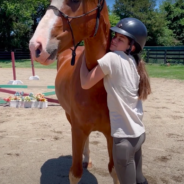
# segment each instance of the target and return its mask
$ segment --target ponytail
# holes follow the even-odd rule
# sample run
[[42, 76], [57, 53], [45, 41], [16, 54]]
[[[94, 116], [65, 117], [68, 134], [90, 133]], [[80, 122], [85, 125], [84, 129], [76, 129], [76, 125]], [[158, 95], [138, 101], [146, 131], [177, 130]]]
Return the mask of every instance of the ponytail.
[[133, 57], [134, 57], [137, 64], [137, 70], [140, 77], [140, 80], [138, 93], [139, 99], [144, 100], [146, 100], [148, 95], [151, 93], [151, 88], [148, 74], [145, 67], [145, 62], [142, 60], [141, 60], [139, 55], [137, 54], [133, 55]]

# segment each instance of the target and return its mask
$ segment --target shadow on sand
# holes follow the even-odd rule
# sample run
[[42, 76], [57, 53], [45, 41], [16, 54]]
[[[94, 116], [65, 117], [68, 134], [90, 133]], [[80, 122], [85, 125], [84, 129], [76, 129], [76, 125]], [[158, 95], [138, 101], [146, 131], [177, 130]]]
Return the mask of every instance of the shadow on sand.
[[[58, 158], [54, 159], [51, 159], [45, 162], [41, 168], [41, 173], [40, 184], [70, 184], [69, 181], [69, 170], [72, 164], [72, 157], [68, 155], [69, 156], [62, 156]], [[79, 184], [98, 184], [97, 180], [94, 175], [90, 173], [87, 169], [83, 169], [83, 174]]]

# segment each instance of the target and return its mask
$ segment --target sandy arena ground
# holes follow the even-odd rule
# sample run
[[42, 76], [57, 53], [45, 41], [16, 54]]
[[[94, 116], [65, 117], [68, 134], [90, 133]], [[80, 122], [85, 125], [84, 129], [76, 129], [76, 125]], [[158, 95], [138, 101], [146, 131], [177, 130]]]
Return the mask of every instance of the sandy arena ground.
[[[64, 111], [58, 104], [49, 104], [48, 109], [25, 109], [11, 108], [7, 106], [0, 105], [0, 184], [69, 184], [68, 175], [72, 160], [71, 153], [71, 137], [70, 126], [65, 117]], [[147, 136], [146, 141], [143, 146], [143, 171], [150, 184], [184, 184], [184, 91], [184, 81], [163, 79], [155, 79], [151, 78], [152, 92], [148, 100], [144, 102], [144, 121], [146, 128]], [[102, 134], [98, 132], [93, 132], [90, 136], [90, 147], [93, 164], [92, 168], [84, 171], [80, 184], [113, 184], [112, 179], [109, 175], [107, 170], [108, 158], [107, 154], [106, 141]], [[17, 79], [22, 80], [25, 85], [34, 86], [41, 86], [54, 85], [54, 81], [56, 74], [56, 70], [52, 69], [36, 69], [36, 74], [40, 77], [40, 81], [29, 81], [28, 79], [31, 75], [31, 69], [17, 69]], [[13, 78], [12, 73], [12, 69], [4, 69], [0, 68], [0, 84], [5, 84]], [[35, 93], [46, 92], [50, 90], [43, 88], [27, 89], [22, 91]], [[0, 92], [0, 98], [8, 97], [10, 95]]]

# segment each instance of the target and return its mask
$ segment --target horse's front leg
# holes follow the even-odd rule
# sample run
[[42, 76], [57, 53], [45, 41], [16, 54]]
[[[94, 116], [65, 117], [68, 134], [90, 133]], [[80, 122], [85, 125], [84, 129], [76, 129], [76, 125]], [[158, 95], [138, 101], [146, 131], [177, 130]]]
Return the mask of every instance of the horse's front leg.
[[87, 139], [88, 135], [84, 133], [84, 131], [80, 129], [77, 125], [72, 125], [72, 157], [72, 167], [70, 169], [69, 176], [70, 184], [78, 184], [81, 178], [83, 170], [82, 161], [82, 156], [85, 143]]
[[108, 166], [109, 172], [111, 176], [113, 179], [113, 183], [115, 184], [119, 184], [119, 182], [115, 169], [113, 159], [113, 152], [112, 154], [113, 150], [113, 139], [110, 134], [104, 134], [106, 138], [107, 142], [107, 145], [109, 157], [109, 162]]
[[89, 135], [88, 138], [86, 140], [83, 152], [83, 167], [86, 168], [91, 168], [92, 167], [92, 163], [90, 155], [89, 144]]

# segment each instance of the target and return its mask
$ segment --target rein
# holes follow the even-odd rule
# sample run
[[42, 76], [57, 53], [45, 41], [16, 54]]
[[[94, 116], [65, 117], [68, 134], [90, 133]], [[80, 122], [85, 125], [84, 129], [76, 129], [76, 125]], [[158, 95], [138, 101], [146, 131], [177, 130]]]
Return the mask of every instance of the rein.
[[97, 10], [97, 15], [96, 20], [95, 31], [93, 35], [93, 38], [97, 33], [99, 25], [100, 13], [102, 11], [104, 4], [104, 0], [102, 0], [102, 2], [101, 4], [101, 0], [98, 0], [98, 4], [97, 7], [86, 13], [78, 16], [71, 16], [67, 15], [61, 11], [56, 7], [52, 5], [48, 6], [47, 10], [48, 9], [58, 10], [57, 11], [59, 12], [59, 16], [62, 17], [64, 17], [66, 19], [70, 29], [72, 37], [74, 49], [70, 49], [72, 50], [72, 54], [71, 65], [75, 65], [75, 61], [76, 51], [77, 48], [81, 42], [81, 41], [76, 44], [75, 41], [75, 40], [71, 24], [69, 19], [75, 19], [85, 16], [94, 11]]

